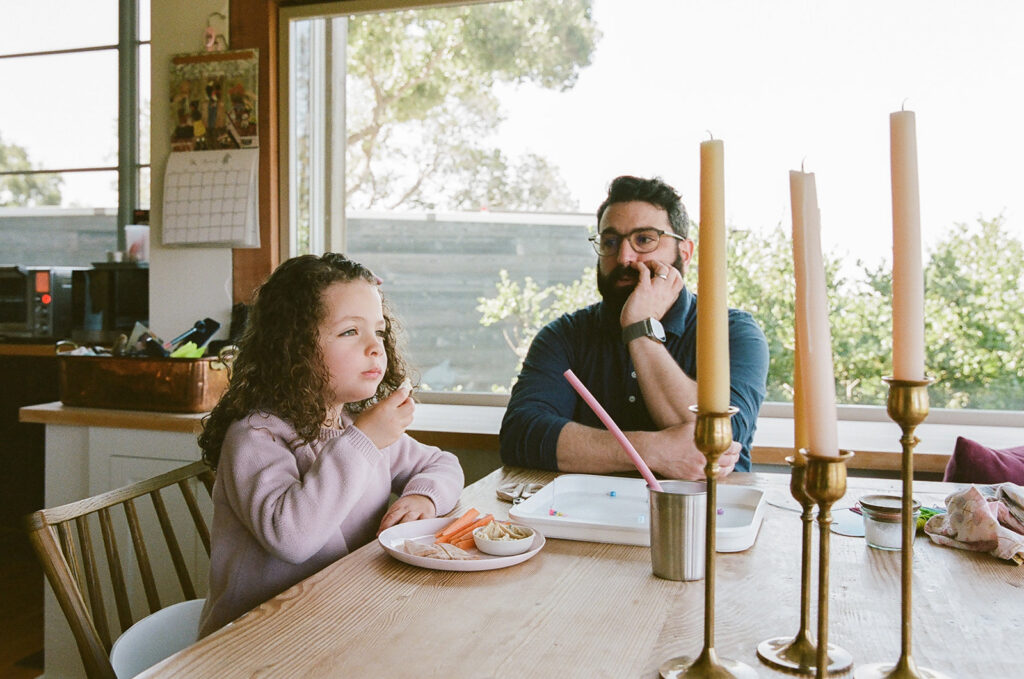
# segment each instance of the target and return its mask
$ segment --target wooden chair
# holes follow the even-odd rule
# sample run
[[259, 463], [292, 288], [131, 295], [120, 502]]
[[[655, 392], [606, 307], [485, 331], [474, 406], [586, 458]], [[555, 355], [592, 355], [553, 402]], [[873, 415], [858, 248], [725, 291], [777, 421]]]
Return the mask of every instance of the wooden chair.
[[[122, 508], [149, 611], [142, 618], [163, 608], [144, 534], [145, 522], [140, 521], [134, 499], [149, 494], [184, 600], [196, 599], [197, 595], [161, 491], [177, 484], [208, 557], [210, 550], [209, 530], [190, 483], [194, 479], [200, 480], [211, 495], [215, 475], [204, 462], [199, 461], [161, 475], [95, 496], [57, 507], [40, 510], [24, 518], [31, 541], [60, 606], [70, 625], [88, 677], [110, 679], [116, 677], [109, 658], [110, 650], [119, 633], [111, 634], [105, 597], [113, 597], [121, 633], [136, 621], [129, 602], [127, 571], [133, 575], [135, 571], [118, 547], [115, 506]], [[104, 552], [98, 555], [94, 545], [90, 525], [99, 522]], [[111, 586], [106, 594], [100, 573], [104, 553]], [[161, 539], [156, 536], [150, 536], [153, 543]]]

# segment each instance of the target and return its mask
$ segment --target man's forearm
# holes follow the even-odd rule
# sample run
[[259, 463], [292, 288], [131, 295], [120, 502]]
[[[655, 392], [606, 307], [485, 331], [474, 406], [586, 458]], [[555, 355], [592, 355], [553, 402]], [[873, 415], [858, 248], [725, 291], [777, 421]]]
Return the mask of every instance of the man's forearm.
[[[633, 431], [624, 433], [641, 457], [654, 473], [666, 478], [677, 479], [700, 480], [704, 478], [704, 466], [706, 461], [702, 453], [695, 447], [693, 439], [693, 423], [674, 426], [661, 431]], [[558, 438], [557, 451], [558, 466], [560, 471], [568, 472], [598, 474], [636, 471], [632, 461], [609, 431], [569, 422], [562, 429]], [[725, 469], [726, 473], [732, 469], [736, 455], [730, 453]], [[738, 453], [739, 445], [735, 444], [734, 453]]]
[[688, 409], [696, 403], [697, 390], [696, 382], [688, 377], [664, 345], [645, 337], [632, 341], [629, 348], [637, 375], [638, 382], [648, 411], [658, 428], [663, 429], [681, 424], [693, 423], [697, 417]]
[[[630, 471], [635, 469], [630, 458], [612, 434], [608, 430], [591, 427], [574, 422], [568, 422], [560, 432], [557, 445], [557, 454], [558, 466], [560, 471], [597, 474]], [[628, 432], [627, 437], [641, 455], [640, 451], [644, 446], [642, 442], [650, 439], [654, 432]], [[651, 461], [645, 459], [649, 466]]]

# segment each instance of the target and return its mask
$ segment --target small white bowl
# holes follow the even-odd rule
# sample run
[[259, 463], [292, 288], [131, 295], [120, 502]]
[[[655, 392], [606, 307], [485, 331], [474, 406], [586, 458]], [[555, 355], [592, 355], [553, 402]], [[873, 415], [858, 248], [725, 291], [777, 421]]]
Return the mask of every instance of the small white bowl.
[[531, 548], [536, 533], [533, 529], [518, 524], [514, 524], [517, 529], [528, 531], [528, 536], [517, 539], [490, 539], [487, 535], [487, 525], [473, 530], [474, 543], [479, 551], [494, 556], [510, 556], [523, 553]]

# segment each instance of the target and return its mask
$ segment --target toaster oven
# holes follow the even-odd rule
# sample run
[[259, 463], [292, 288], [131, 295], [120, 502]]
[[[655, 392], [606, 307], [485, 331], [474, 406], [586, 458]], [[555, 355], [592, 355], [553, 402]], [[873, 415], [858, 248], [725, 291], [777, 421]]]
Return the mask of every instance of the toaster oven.
[[38, 342], [65, 339], [70, 335], [72, 315], [72, 272], [80, 267], [24, 266], [0, 266], [0, 341], [23, 341]]

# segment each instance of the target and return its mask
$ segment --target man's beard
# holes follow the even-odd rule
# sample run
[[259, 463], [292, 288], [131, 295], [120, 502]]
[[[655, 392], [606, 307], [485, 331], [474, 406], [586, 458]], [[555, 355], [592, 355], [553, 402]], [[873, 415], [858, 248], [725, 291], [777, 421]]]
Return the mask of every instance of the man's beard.
[[[639, 278], [639, 271], [631, 267], [618, 265], [606, 275], [602, 274], [598, 263], [597, 270], [597, 285], [603, 301], [608, 306], [615, 310], [621, 310], [628, 298], [632, 293]], [[683, 273], [683, 261], [679, 253], [671, 266]], [[629, 285], [617, 285], [622, 280], [629, 281]]]

